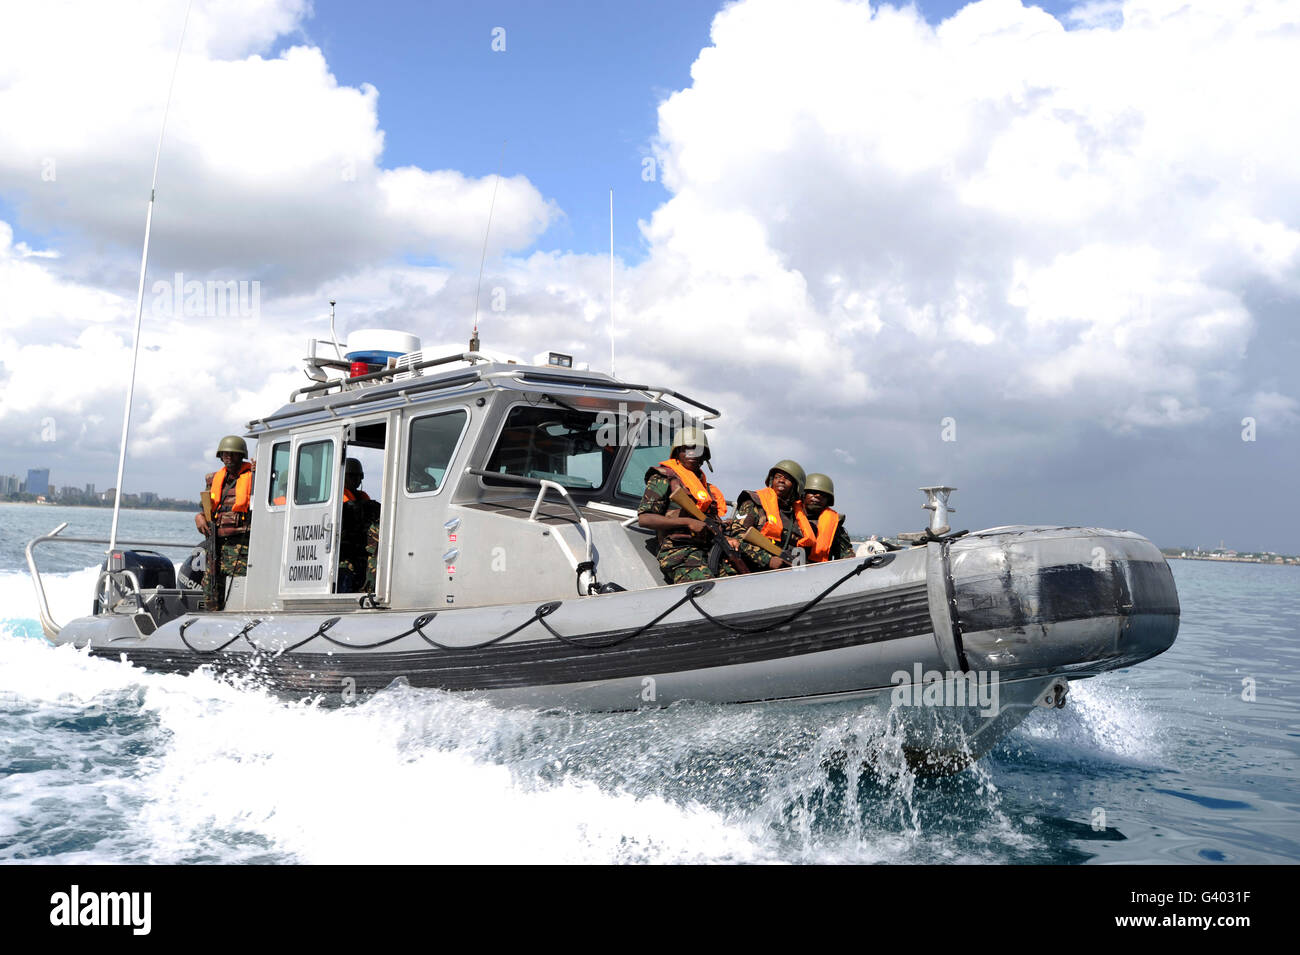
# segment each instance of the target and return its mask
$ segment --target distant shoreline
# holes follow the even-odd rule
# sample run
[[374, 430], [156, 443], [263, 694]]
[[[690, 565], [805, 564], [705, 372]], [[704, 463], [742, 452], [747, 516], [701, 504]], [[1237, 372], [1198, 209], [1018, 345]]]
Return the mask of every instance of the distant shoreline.
[[1262, 557], [1220, 556], [1202, 555], [1198, 556], [1186, 555], [1165, 555], [1167, 560], [1180, 560], [1260, 564], [1282, 566], [1300, 566], [1300, 557], [1283, 556], [1260, 558]]
[[[0, 504], [36, 507], [42, 508], [59, 507], [82, 508], [100, 510], [112, 510], [112, 503], [68, 503], [53, 501], [44, 502], [0, 500]], [[122, 503], [121, 510], [134, 510], [167, 511], [182, 513], [189, 511], [197, 512], [199, 507], [195, 504], [153, 505], [131, 504]]]

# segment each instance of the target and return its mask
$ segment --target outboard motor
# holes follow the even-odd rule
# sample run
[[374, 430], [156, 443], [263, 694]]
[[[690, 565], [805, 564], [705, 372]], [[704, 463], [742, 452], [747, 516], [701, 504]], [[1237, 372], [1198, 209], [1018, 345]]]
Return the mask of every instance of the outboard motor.
[[110, 610], [122, 599], [139, 591], [167, 588], [174, 589], [176, 585], [174, 565], [169, 559], [153, 551], [139, 550], [112, 551], [101, 567], [92, 613], [96, 615]]
[[201, 546], [195, 549], [189, 556], [182, 565], [179, 572], [179, 585], [182, 589], [195, 590], [202, 590], [206, 567], [207, 548]]
[[141, 590], [176, 587], [175, 568], [171, 560], [156, 552], [145, 550], [125, 550], [111, 554], [100, 569], [105, 572], [131, 571], [137, 579]]

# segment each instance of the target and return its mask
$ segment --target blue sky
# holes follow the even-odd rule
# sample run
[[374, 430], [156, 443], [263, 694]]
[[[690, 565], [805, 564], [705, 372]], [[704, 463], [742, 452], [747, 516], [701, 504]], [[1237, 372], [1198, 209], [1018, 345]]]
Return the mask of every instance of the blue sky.
[[[380, 119], [386, 134], [384, 167], [454, 168], [474, 177], [496, 172], [505, 140], [504, 175], [525, 174], [546, 197], [556, 200], [567, 215], [542, 238], [542, 247], [594, 252], [608, 249], [608, 189], [616, 190], [616, 252], [630, 259], [641, 259], [644, 247], [635, 225], [667, 197], [660, 183], [641, 180], [642, 162], [656, 127], [656, 105], [672, 91], [690, 85], [690, 65], [708, 41], [710, 23], [719, 4], [695, 0], [567, 5], [531, 2], [462, 5], [401, 2], [379, 5], [317, 0], [314, 17], [306, 23], [307, 39], [321, 47], [340, 84], [372, 83], [380, 91]], [[505, 29], [505, 52], [492, 51], [492, 30]]]
[[[566, 213], [537, 243], [543, 249], [601, 253], [608, 251], [608, 189], [615, 189], [615, 251], [628, 262], [641, 261], [647, 249], [636, 225], [669, 197], [660, 182], [643, 180], [643, 162], [657, 128], [657, 105], [671, 93], [690, 86], [690, 66], [709, 43], [710, 23], [722, 4], [711, 0], [628, 0], [599, 3], [487, 2], [472, 5], [402, 1], [363, 5], [348, 0], [314, 0], [314, 15], [305, 23], [305, 40], [321, 48], [340, 85], [372, 84], [380, 91], [379, 118], [386, 137], [383, 167], [453, 168], [471, 176], [523, 174]], [[957, 0], [917, 3], [929, 22], [938, 23], [965, 5]], [[1037, 5], [1061, 19], [1072, 4], [1049, 0]], [[493, 29], [505, 29], [505, 52], [492, 51]], [[284, 38], [276, 51], [302, 41]]]

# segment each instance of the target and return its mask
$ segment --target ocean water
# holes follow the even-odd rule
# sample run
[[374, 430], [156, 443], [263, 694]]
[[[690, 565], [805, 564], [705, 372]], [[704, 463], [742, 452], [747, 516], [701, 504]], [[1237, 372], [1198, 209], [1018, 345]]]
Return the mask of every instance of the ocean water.
[[[953, 777], [918, 778], [908, 768], [890, 724], [853, 706], [684, 707], [615, 715], [567, 715], [501, 709], [438, 692], [396, 686], [353, 708], [333, 709], [283, 701], [202, 676], [160, 676], [47, 643], [40, 636], [34, 592], [22, 556], [26, 540], [69, 520], [68, 534], [106, 535], [108, 511], [0, 504], [0, 862], [614, 862], [1295, 863], [1300, 852], [1300, 568], [1173, 561], [1184, 616], [1174, 648], [1141, 666], [1073, 684], [1065, 710], [1036, 712], [980, 762]], [[52, 547], [41, 558], [53, 614], [62, 621], [87, 612], [95, 576], [96, 548]], [[189, 514], [136, 511], [123, 513], [122, 537], [193, 541], [196, 537]]]

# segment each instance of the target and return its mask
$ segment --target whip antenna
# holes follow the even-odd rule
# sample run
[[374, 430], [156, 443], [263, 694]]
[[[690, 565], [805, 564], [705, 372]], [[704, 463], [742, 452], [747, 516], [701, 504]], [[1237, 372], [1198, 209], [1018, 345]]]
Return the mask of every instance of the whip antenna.
[[192, 4], [192, 0], [188, 4], [170, 80], [156, 152], [146, 217], [146, 223], [137, 296], [137, 315], [133, 339], [133, 354], [130, 378], [126, 395], [109, 546], [109, 552], [115, 549], [118, 527], [125, 459], [129, 433], [134, 389], [138, 360], [144, 291], [147, 267], [152, 216], [155, 200], [159, 163], [166, 123]]
[[344, 354], [339, 344], [335, 330], [335, 310], [336, 300], [329, 300], [330, 310], [330, 332], [332, 341], [336, 350], [336, 358], [343, 359]]
[[497, 172], [491, 199], [481, 258], [476, 291], [473, 327], [469, 348], [471, 352], [479, 351], [478, 318], [481, 290], [481, 283], [486, 255], [495, 200], [503, 166], [506, 141], [503, 140], [502, 148]]
[[614, 324], [615, 316], [615, 295], [614, 291], [615, 271], [614, 246], [614, 192], [611, 187], [610, 192], [610, 342], [611, 362], [610, 371], [611, 377], [616, 377], [615, 364]]

